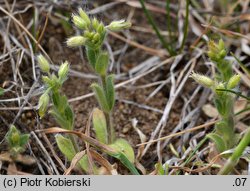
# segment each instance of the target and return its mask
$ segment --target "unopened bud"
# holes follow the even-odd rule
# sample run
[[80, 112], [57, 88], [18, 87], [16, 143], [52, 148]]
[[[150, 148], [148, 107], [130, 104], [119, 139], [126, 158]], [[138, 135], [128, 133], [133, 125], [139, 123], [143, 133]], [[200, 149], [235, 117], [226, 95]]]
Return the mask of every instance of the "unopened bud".
[[207, 76], [198, 74], [193, 72], [190, 76], [192, 78], [198, 83], [205, 87], [210, 88], [214, 85], [214, 81], [208, 77]]
[[98, 42], [100, 40], [100, 36], [99, 33], [96, 33], [93, 37], [94, 42]]
[[39, 112], [39, 116], [42, 118], [45, 114], [46, 113], [49, 102], [49, 97], [48, 93], [45, 92], [41, 97], [40, 97], [38, 106]]
[[87, 31], [84, 31], [84, 36], [86, 39], [90, 39], [91, 37], [91, 32], [89, 30], [85, 30]]
[[218, 58], [224, 58], [225, 57], [227, 53], [225, 49], [224, 49], [220, 51], [218, 56], [220, 57]]
[[220, 83], [217, 85], [216, 84], [215, 90], [216, 94], [220, 96], [223, 95], [224, 92], [220, 90], [226, 89], [225, 88], [225, 86], [222, 82]]
[[76, 36], [72, 37], [68, 39], [67, 40], [66, 42], [69, 47], [76, 47], [84, 45], [86, 41], [86, 40], [87, 39], [82, 36]]
[[92, 25], [95, 30], [97, 31], [99, 26], [99, 22], [95, 17], [92, 21]]
[[84, 9], [80, 8], [79, 7], [78, 12], [80, 16], [85, 22], [87, 25], [88, 26], [89, 26], [91, 22], [88, 16], [83, 10]]
[[40, 55], [37, 57], [40, 69], [44, 72], [47, 73], [49, 72], [50, 68], [48, 60], [42, 55]]
[[100, 23], [97, 29], [97, 31], [101, 36], [105, 31], [105, 29], [103, 23]]
[[66, 79], [68, 74], [69, 68], [69, 64], [66, 60], [60, 67], [58, 73], [58, 75], [60, 79]]
[[225, 45], [223, 40], [221, 39], [220, 39], [218, 44], [218, 48], [221, 50], [225, 49]]
[[74, 25], [80, 29], [84, 30], [85, 29], [86, 29], [87, 24], [84, 20], [83, 18], [82, 20], [82, 17], [74, 15], [73, 14], [72, 18]]
[[227, 53], [227, 51], [226, 51], [224, 43], [222, 39], [220, 39], [217, 45], [214, 41], [210, 40], [208, 44], [208, 47], [209, 51], [207, 53], [210, 59], [214, 61], [218, 61], [224, 59]]
[[8, 136], [9, 142], [10, 142], [12, 146], [16, 146], [19, 145], [20, 139], [20, 133], [13, 124], [10, 128], [11, 128], [10, 131], [9, 138]]
[[124, 20], [120, 20], [118, 21], [114, 21], [110, 23], [107, 27], [107, 29], [111, 30], [112, 31], [119, 31], [130, 28], [131, 26], [131, 22], [127, 22]]
[[227, 86], [228, 89], [232, 89], [236, 87], [239, 83], [241, 79], [240, 75], [238, 74], [237, 74], [233, 76], [229, 79]]

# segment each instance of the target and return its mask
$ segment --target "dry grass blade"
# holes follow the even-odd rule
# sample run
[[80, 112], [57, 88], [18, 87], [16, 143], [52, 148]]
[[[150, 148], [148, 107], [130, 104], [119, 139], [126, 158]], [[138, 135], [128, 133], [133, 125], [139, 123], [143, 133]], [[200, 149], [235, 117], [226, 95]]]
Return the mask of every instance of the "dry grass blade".
[[1, 11], [7, 15], [12, 19], [13, 19], [13, 21], [19, 25], [31, 39], [35, 42], [38, 47], [42, 52], [50, 61], [52, 63], [53, 63], [49, 56], [46, 52], [38, 42], [29, 31], [25, 28], [21, 22], [16, 19], [16, 18], [3, 8], [1, 7], [0, 6], [0, 11]]
[[100, 142], [95, 139], [92, 138], [88, 136], [83, 133], [77, 131], [67, 130], [57, 127], [54, 127], [50, 128], [42, 130], [38, 130], [35, 132], [42, 132], [47, 134], [52, 133], [64, 133], [73, 134], [77, 136], [82, 139], [82, 140], [87, 142], [91, 145], [98, 148], [99, 149], [105, 152], [112, 154], [116, 154], [117, 152], [116, 150]]
[[114, 166], [110, 164], [108, 160], [107, 160], [101, 155], [97, 152], [93, 150], [90, 150], [91, 156], [101, 165], [106, 168], [109, 173], [109, 174], [114, 175], [118, 175], [118, 174], [117, 170], [113, 167]]
[[144, 145], [150, 143], [154, 143], [156, 142], [165, 140], [172, 137], [179, 136], [188, 132], [192, 132], [200, 129], [206, 128], [216, 123], [217, 122], [219, 121], [217, 120], [213, 120], [215, 121], [212, 121], [208, 123], [194, 127], [194, 128], [189, 129], [176, 133], [166, 136], [153, 140], [146, 142], [138, 144], [136, 145], [139, 146]]
[[85, 149], [84, 151], [82, 151], [78, 153], [74, 156], [72, 160], [69, 168], [65, 170], [64, 175], [70, 175], [71, 171], [74, 169], [77, 164], [86, 153]]
[[116, 38], [117, 38], [129, 44], [130, 45], [143, 50], [148, 53], [152, 55], [158, 56], [161, 57], [165, 57], [167, 56], [167, 52], [164, 50], [155, 49], [144, 46], [136, 42], [125, 38], [120, 35], [110, 31], [109, 33]]

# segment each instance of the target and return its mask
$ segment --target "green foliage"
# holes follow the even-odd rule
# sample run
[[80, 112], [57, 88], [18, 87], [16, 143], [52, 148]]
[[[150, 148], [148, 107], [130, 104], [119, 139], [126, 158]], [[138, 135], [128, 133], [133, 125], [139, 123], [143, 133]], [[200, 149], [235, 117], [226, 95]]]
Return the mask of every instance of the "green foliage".
[[124, 139], [119, 138], [119, 139], [116, 140], [113, 144], [109, 145], [111, 147], [115, 149], [116, 151], [117, 149], [117, 152], [123, 153], [128, 159], [131, 163], [134, 163], [135, 157], [134, 152], [130, 144]]
[[107, 52], [104, 52], [100, 53], [96, 61], [95, 66], [95, 71], [101, 76], [105, 76], [106, 74], [107, 69], [109, 62], [109, 56]]
[[0, 95], [1, 97], [4, 93], [4, 89], [0, 87]]
[[93, 119], [93, 125], [96, 135], [97, 140], [98, 140], [103, 143], [106, 144], [107, 144], [108, 140], [107, 139], [108, 135], [107, 134], [107, 125], [105, 116], [103, 112], [97, 108], [96, 107], [93, 111], [93, 116], [92, 121]]
[[238, 161], [242, 155], [247, 146], [250, 144], [250, 128], [248, 128], [246, 132], [240, 142], [235, 149], [234, 152], [220, 171], [219, 174], [221, 175], [225, 175], [230, 173], [235, 165], [239, 162]]
[[[125, 139], [114, 139], [114, 132], [111, 114], [115, 101], [114, 76], [108, 74], [107, 70], [109, 62], [109, 56], [107, 52], [102, 50], [103, 43], [108, 30], [114, 31], [118, 31], [129, 28], [132, 24], [123, 20], [119, 21], [114, 21], [106, 26], [95, 18], [91, 18], [80, 8], [77, 15], [72, 15], [72, 19], [75, 26], [82, 31], [81, 35], [70, 37], [67, 41], [67, 45], [71, 47], [85, 46], [87, 58], [91, 67], [100, 79], [100, 83], [93, 83], [91, 86], [95, 94], [97, 100], [102, 110], [94, 109], [92, 121], [97, 140], [100, 141], [100, 144], [105, 144], [114, 148], [116, 152], [108, 154], [120, 160], [133, 174], [139, 174], [132, 163], [134, 163], [135, 158], [133, 149]], [[69, 66], [68, 62], [64, 62], [60, 67], [57, 75], [50, 73], [49, 63], [43, 56], [38, 57], [40, 61], [39, 65], [42, 71], [46, 73], [42, 78], [45, 85], [46, 89], [39, 101], [39, 113], [42, 118], [48, 109], [50, 113], [61, 127], [68, 130], [73, 130], [74, 126], [74, 114], [69, 104], [66, 96], [62, 95], [61, 88], [68, 76]], [[71, 161], [76, 154], [79, 151], [77, 143], [72, 135], [67, 138], [61, 135], [56, 135], [56, 142], [61, 152]], [[89, 171], [87, 157], [86, 155], [78, 162], [84, 171]], [[98, 168], [94, 165], [94, 172]], [[51, 103], [51, 107], [49, 109], [49, 103]]]
[[212, 140], [215, 144], [217, 149], [219, 152], [224, 152], [222, 151], [226, 150], [226, 146], [224, 141], [223, 138], [218, 135], [219, 134], [213, 133], [211, 133], [207, 135], [208, 138]]
[[105, 91], [106, 95], [106, 96], [110, 112], [113, 109], [115, 101], [115, 95], [114, 82], [113, 77], [114, 79], [114, 75], [110, 75], [106, 77], [106, 90], [105, 88], [106, 92]]
[[[238, 142], [237, 134], [235, 133], [233, 108], [234, 104], [234, 95], [230, 93], [233, 89], [237, 87], [240, 81], [240, 75], [233, 75], [232, 65], [229, 61], [225, 59], [227, 52], [222, 38], [217, 44], [213, 41], [209, 41], [208, 46], [208, 51], [207, 53], [211, 61], [212, 61], [216, 64], [217, 72], [215, 78], [211, 79], [203, 75], [193, 73], [191, 76], [194, 80], [204, 86], [213, 90], [215, 95], [214, 96], [214, 102], [220, 116], [221, 120], [215, 124], [215, 133], [209, 134], [207, 137], [213, 141], [214, 141], [217, 149], [220, 152], [233, 148]], [[221, 89], [225, 89], [229, 91], [220, 91]]]
[[98, 84], [97, 83], [93, 83], [91, 86], [94, 92], [99, 104], [103, 111], [108, 113], [110, 111], [109, 106], [107, 102], [107, 98], [106, 98], [104, 89]]
[[6, 138], [9, 148], [11, 155], [14, 159], [19, 153], [21, 153], [25, 151], [25, 145], [28, 143], [29, 139], [29, 134], [21, 134], [19, 130], [13, 125], [12, 124], [7, 134]]
[[[69, 161], [73, 161], [72, 160], [76, 154], [77, 154], [73, 144], [71, 140], [59, 134], [58, 134], [54, 137], [56, 138], [56, 142], [60, 150]], [[88, 171], [89, 167], [87, 155], [85, 155], [80, 159], [79, 164], [81, 167], [85, 172]]]

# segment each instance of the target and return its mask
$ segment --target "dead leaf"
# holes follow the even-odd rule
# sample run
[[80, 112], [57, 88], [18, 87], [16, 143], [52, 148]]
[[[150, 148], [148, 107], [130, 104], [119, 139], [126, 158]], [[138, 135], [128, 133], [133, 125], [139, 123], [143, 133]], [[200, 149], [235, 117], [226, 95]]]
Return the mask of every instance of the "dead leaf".
[[206, 104], [202, 107], [202, 111], [209, 117], [213, 118], [217, 118], [218, 114], [218, 112], [216, 108], [210, 104]]

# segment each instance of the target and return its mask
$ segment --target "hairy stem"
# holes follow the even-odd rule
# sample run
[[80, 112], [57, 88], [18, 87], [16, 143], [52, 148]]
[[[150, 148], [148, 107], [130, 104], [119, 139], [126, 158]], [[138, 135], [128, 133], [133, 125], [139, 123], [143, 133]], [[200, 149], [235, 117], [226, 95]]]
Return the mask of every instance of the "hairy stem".
[[[104, 112], [105, 117], [107, 122], [108, 132], [108, 144], [112, 144], [114, 142], [115, 138], [115, 133], [113, 125], [112, 112], [112, 111], [108, 112]], [[101, 83], [104, 90], [105, 92], [106, 90], [106, 74], [105, 76], [101, 76], [101, 82], [103, 83]]]

